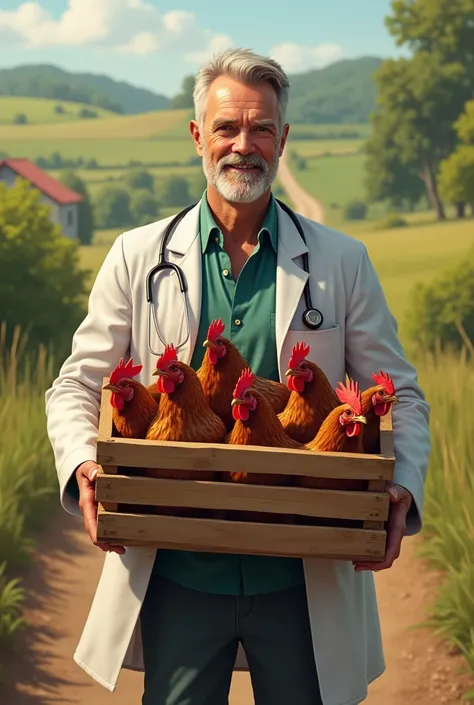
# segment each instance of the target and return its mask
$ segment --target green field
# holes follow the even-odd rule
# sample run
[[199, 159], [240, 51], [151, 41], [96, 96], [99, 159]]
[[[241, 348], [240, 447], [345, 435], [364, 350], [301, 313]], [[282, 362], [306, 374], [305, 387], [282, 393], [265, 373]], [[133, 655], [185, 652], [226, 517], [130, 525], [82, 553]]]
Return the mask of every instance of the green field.
[[[433, 223], [383, 231], [362, 232], [352, 235], [365, 244], [382, 282], [390, 308], [399, 322], [401, 335], [404, 338], [404, 320], [413, 286], [418, 282], [429, 281], [464, 254], [474, 243], [474, 220], [450, 221], [443, 223]], [[99, 244], [81, 248], [81, 261], [83, 266], [92, 270], [94, 277], [113, 239], [120, 231], [114, 230], [97, 233], [96, 240]], [[170, 209], [163, 213], [163, 217], [177, 210]]]
[[[23, 130], [29, 126], [57, 123], [76, 122], [80, 120], [82, 121], [86, 119], [79, 117], [79, 112], [84, 108], [95, 112], [99, 118], [109, 118], [115, 116], [112, 112], [104, 109], [79, 103], [50, 99], [34, 98], [11, 96], [0, 96], [0, 125], [12, 125], [13, 119], [17, 114], [22, 113], [26, 115], [28, 119], [28, 125], [18, 126], [14, 126]], [[59, 105], [63, 107], [64, 113], [55, 113], [55, 107]], [[2, 128], [2, 139], [4, 133]]]

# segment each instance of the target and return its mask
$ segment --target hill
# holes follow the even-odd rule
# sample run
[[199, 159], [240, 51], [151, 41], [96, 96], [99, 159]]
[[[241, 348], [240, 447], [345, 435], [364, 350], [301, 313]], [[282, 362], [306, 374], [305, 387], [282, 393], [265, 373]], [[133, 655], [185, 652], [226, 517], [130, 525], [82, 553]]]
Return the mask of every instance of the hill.
[[290, 122], [304, 124], [334, 123], [338, 124], [367, 123], [370, 113], [376, 108], [376, 87], [372, 76], [383, 60], [375, 57], [363, 57], [358, 59], [338, 61], [324, 68], [290, 76], [290, 98], [288, 116]]
[[8, 69], [0, 69], [0, 95], [45, 98], [77, 102], [102, 108], [118, 113], [133, 114], [166, 109], [171, 101], [166, 96], [157, 94], [149, 90], [136, 87], [124, 81], [117, 81], [104, 75], [71, 73], [52, 65], [27, 65]]
[[42, 124], [69, 122], [86, 119], [111, 117], [115, 115], [111, 111], [79, 103], [49, 99], [8, 96], [0, 96], [0, 125], [14, 124], [15, 117], [21, 114], [26, 115], [28, 124]]

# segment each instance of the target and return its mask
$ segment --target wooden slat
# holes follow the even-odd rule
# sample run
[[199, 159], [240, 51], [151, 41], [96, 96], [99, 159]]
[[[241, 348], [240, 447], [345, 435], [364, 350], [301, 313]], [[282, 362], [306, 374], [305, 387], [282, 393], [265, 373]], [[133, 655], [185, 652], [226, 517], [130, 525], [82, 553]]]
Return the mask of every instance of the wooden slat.
[[[111, 394], [111, 390], [102, 390], [99, 420], [98, 437], [99, 441], [111, 438], [113, 426], [113, 409], [110, 402]], [[107, 383], [109, 379], [108, 377], [103, 377], [103, 385]], [[98, 460], [99, 464], [100, 460]]]
[[386, 458], [395, 458], [392, 415], [392, 409], [386, 415], [380, 418], [380, 451], [382, 456]]
[[170, 549], [208, 551], [224, 553], [244, 553], [256, 555], [266, 555], [312, 557], [324, 557], [343, 560], [382, 560], [385, 552], [386, 533], [382, 531], [325, 527], [313, 527], [198, 519], [153, 515], [114, 514], [100, 511], [98, 519], [98, 540], [121, 545], [147, 545]]
[[380, 530], [384, 530], [384, 521], [388, 519], [389, 497], [386, 491], [386, 484], [385, 480], [374, 480], [368, 482], [368, 495], [383, 497], [386, 503], [383, 507], [387, 509], [382, 520], [365, 520], [363, 523], [363, 529]]
[[239, 484], [150, 478], [119, 475], [112, 477], [101, 475], [97, 481], [96, 496], [99, 501], [130, 504], [218, 509], [265, 512], [331, 518], [383, 521], [388, 515], [389, 498], [387, 494], [262, 486]]
[[314, 477], [369, 480], [380, 479], [390, 480], [393, 476], [394, 460], [376, 455], [344, 453], [320, 453], [298, 450], [251, 446], [233, 446], [221, 444], [177, 443], [132, 439], [110, 438], [106, 440], [98, 440], [98, 463], [110, 465], [172, 469], [227, 471], [261, 473], [279, 473], [291, 475], [305, 475]]
[[[95, 498], [97, 502], [102, 502], [99, 496], [98, 487], [100, 486], [102, 478], [104, 478], [106, 473], [108, 477], [117, 475], [118, 467], [109, 465], [110, 466], [100, 466], [96, 480], [95, 493]], [[107, 511], [114, 512], [118, 512], [118, 503], [114, 501], [109, 501], [105, 500], [102, 504], [102, 508]]]

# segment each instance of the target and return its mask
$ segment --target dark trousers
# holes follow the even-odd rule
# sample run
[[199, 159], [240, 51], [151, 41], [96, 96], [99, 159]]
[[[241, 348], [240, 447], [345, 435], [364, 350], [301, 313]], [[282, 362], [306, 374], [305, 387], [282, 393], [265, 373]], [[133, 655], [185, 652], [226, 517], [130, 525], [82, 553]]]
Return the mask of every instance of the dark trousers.
[[256, 705], [322, 705], [314, 659], [305, 588], [299, 587], [275, 593], [252, 596], [235, 596], [213, 594], [191, 590], [153, 574], [142, 609], [141, 622], [145, 669], [145, 690], [141, 705], [227, 705], [233, 669], [239, 642], [243, 645], [248, 661]]

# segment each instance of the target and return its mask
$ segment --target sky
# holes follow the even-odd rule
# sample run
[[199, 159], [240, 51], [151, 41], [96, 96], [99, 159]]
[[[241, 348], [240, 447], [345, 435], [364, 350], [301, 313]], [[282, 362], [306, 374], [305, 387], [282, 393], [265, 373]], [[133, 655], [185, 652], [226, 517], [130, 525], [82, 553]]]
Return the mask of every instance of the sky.
[[289, 0], [279, 5], [270, 0], [236, 0], [232, 2], [217, 0], [71, 0], [38, 0], [34, 1], [0, 0], [0, 69], [25, 64], [49, 63], [76, 72], [82, 71], [104, 74], [170, 96], [178, 92], [184, 76], [194, 73], [202, 62], [224, 49], [237, 46], [245, 47], [278, 60], [289, 74], [320, 67], [341, 59], [368, 55], [385, 57], [401, 55], [384, 24], [384, 18], [390, 12], [391, 0]]

